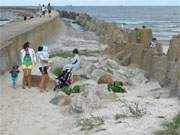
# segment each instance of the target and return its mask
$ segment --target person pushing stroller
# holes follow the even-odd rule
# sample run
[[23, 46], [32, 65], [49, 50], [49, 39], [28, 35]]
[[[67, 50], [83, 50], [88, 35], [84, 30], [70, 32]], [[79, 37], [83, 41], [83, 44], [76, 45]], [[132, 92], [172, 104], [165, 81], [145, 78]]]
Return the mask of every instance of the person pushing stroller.
[[[58, 76], [56, 86], [55, 85], [54, 91], [57, 91], [55, 90], [60, 89], [66, 86], [68, 86], [72, 84], [73, 82], [73, 81], [77, 80], [74, 74], [76, 73], [74, 72], [80, 69], [80, 60], [81, 62], [78, 49], [75, 49], [71, 52], [73, 53], [73, 57], [70, 60], [70, 64], [66, 64], [63, 68], [61, 74]], [[72, 78], [74, 79], [71, 79]]]

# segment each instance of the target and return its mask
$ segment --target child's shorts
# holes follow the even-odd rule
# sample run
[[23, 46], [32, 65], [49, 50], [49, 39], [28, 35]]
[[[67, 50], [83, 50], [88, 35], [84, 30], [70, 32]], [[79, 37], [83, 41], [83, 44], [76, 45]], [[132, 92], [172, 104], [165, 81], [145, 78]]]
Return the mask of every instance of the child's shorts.
[[40, 72], [43, 74], [48, 74], [47, 69], [48, 71], [48, 66], [43, 66], [45, 67], [39, 67]]
[[22, 68], [23, 69], [32, 69], [33, 65], [24, 65], [23, 63]]

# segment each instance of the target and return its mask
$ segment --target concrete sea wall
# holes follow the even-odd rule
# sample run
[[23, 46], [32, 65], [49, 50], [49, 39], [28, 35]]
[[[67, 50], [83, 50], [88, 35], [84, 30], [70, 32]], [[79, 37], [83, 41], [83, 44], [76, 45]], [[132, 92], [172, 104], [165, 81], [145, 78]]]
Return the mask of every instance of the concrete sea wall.
[[[0, 49], [0, 73], [3, 73], [8, 70], [11, 66], [15, 64], [19, 64], [20, 60], [19, 53], [22, 48], [22, 46], [25, 42], [29, 41], [31, 44], [30, 46], [36, 50], [37, 50], [37, 47], [49, 39], [55, 34], [58, 27], [60, 27], [59, 14], [56, 12], [55, 11], [53, 15], [51, 18], [47, 17], [43, 18], [35, 18], [32, 20], [28, 20], [28, 21], [16, 24], [11, 24], [11, 25], [1, 29], [0, 34], [1, 32]], [[17, 32], [13, 32], [17, 30], [15, 29], [18, 29]]]

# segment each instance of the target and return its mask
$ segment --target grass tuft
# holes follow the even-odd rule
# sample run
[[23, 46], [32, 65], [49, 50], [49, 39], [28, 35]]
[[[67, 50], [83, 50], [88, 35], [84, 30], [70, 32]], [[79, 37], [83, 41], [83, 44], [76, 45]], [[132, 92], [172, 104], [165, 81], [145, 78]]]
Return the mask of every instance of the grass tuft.
[[62, 71], [62, 67], [57, 67], [53, 70], [53, 74], [57, 76], [59, 76], [60, 75]]
[[138, 119], [139, 118], [144, 117], [142, 116], [146, 114], [146, 113], [145, 109], [141, 106], [140, 106], [139, 102], [133, 102], [129, 103], [128, 101], [124, 100], [119, 100], [124, 104], [122, 105], [128, 109], [126, 113], [121, 114], [117, 114], [113, 117], [115, 117], [115, 120], [117, 120], [121, 118], [133, 117]]
[[166, 121], [166, 122], [162, 124], [163, 128], [164, 129], [156, 132], [155, 131], [155, 135], [180, 135], [180, 113], [178, 113], [176, 117], [171, 121]]
[[89, 118], [83, 118], [79, 120], [77, 124], [79, 124], [77, 125], [81, 127], [81, 129], [79, 130], [84, 131], [89, 131], [93, 129], [95, 129], [104, 124], [104, 119], [102, 117], [90, 115], [92, 116]]
[[59, 52], [61, 53], [52, 54], [48, 57], [50, 58], [57, 57], [67, 58], [72, 56], [72, 53], [70, 52]]
[[[72, 52], [68, 51], [66, 52], [62, 52], [54, 54], [52, 54], [51, 53], [50, 58], [56, 57], [60, 57], [65, 58], [72, 57]], [[84, 51], [80, 51], [79, 53], [82, 57], [82, 55], [87, 56], [95, 56], [99, 54], [101, 52], [97, 51], [90, 51], [82, 50]]]

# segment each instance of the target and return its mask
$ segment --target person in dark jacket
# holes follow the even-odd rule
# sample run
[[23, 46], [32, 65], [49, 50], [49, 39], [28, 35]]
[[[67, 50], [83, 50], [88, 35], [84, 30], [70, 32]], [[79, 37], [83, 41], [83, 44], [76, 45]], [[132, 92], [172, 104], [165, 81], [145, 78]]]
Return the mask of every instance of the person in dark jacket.
[[14, 89], [16, 89], [17, 79], [18, 79], [18, 75], [20, 72], [18, 68], [20, 67], [17, 65], [13, 66], [12, 65], [12, 69], [8, 72], [11, 74], [12, 85]]
[[47, 7], [48, 12], [49, 16], [50, 18], [51, 16], [51, 12], [52, 8], [50, 4], [50, 2]]

